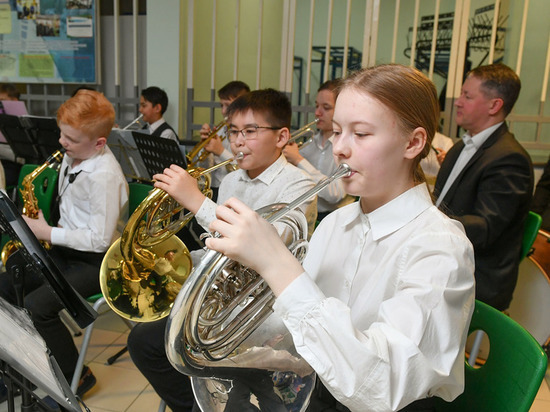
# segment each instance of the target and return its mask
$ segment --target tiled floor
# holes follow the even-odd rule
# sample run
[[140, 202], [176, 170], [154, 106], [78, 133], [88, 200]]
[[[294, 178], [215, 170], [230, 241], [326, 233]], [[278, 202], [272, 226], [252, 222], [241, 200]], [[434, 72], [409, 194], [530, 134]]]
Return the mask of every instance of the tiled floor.
[[[158, 410], [160, 400], [151, 387], [135, 367], [127, 353], [122, 356], [113, 365], [106, 365], [106, 360], [125, 346], [128, 330], [126, 326], [117, 315], [108, 310], [97, 319], [87, 356], [87, 363], [92, 369], [97, 379], [97, 385], [85, 395], [84, 401], [89, 409], [93, 412], [154, 412]], [[550, 412], [550, 366], [530, 412]], [[7, 412], [7, 406], [4, 402], [0, 407], [0, 412]], [[75, 338], [79, 346], [82, 340], [82, 336]], [[20, 403], [20, 396], [15, 400]]]

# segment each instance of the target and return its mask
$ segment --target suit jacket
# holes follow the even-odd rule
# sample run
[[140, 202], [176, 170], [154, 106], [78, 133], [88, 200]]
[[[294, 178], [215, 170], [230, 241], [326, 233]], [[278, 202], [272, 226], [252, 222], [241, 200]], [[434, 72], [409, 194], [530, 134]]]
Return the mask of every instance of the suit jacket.
[[550, 232], [550, 157], [544, 168], [544, 171], [537, 184], [531, 206], [532, 211], [542, 216], [542, 229]]
[[[449, 189], [440, 205], [440, 209], [463, 224], [467, 235], [474, 247], [475, 259], [476, 298], [500, 310], [508, 309], [517, 280], [525, 218], [529, 210], [534, 184], [533, 166], [529, 155], [509, 131], [505, 122], [484, 143], [476, 152]], [[464, 145], [461, 139], [448, 152], [437, 177], [433, 196], [438, 197]]]

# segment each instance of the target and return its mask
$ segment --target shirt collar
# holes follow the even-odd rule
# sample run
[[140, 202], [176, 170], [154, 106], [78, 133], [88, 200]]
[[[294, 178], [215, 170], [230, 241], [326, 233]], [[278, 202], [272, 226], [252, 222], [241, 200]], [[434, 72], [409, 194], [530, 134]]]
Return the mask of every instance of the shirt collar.
[[76, 166], [72, 166], [74, 159], [67, 157], [67, 163], [71, 168], [70, 172], [75, 173], [81, 171], [85, 171], [86, 173], [90, 173], [95, 170], [96, 166], [96, 159], [107, 150], [110, 149], [106, 146], [105, 146], [99, 150], [91, 157], [82, 161]]
[[427, 186], [425, 183], [415, 186], [389, 202], [370, 213], [363, 213], [360, 204], [360, 200], [354, 203], [354, 212], [350, 213], [347, 220], [343, 222], [344, 226], [353, 223], [359, 219], [364, 227], [364, 232], [371, 230], [373, 240], [378, 240], [400, 229], [418, 216], [427, 209], [433, 205]]
[[462, 139], [465, 145], [473, 144], [476, 150], [480, 148], [483, 144], [493, 133], [495, 131], [501, 126], [503, 122], [500, 122], [484, 130], [471, 137], [469, 133], [465, 133], [462, 137]]
[[161, 117], [161, 118], [153, 123], [149, 124], [149, 128], [151, 131], [152, 132], [157, 129], [160, 125], [162, 125], [165, 121], [163, 117]]
[[313, 140], [316, 145], [321, 151], [326, 151], [329, 147], [331, 151], [332, 149], [332, 145], [333, 135], [331, 135], [325, 144], [325, 146], [322, 146], [322, 139], [323, 141], [322, 133], [323, 132], [319, 131], [313, 136]]
[[253, 179], [249, 177], [246, 170], [240, 169], [238, 171], [240, 180], [247, 182], [258, 180], [262, 182], [267, 185], [271, 184], [272, 182], [279, 174], [285, 167], [288, 163], [285, 156], [281, 153], [280, 157], [263, 172], [260, 175]]

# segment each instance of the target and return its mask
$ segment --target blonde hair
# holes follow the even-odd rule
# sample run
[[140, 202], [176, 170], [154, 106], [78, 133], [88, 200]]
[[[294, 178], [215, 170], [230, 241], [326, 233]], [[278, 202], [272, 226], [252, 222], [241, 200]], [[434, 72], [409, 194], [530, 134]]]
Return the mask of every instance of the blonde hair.
[[383, 104], [393, 112], [400, 128], [406, 135], [419, 127], [424, 128], [427, 135], [426, 143], [421, 153], [413, 160], [413, 176], [416, 184], [426, 180], [420, 165], [420, 160], [428, 155], [433, 138], [437, 130], [439, 115], [439, 110], [437, 92], [433, 83], [419, 70], [406, 66], [395, 64], [386, 64], [363, 69], [354, 73], [344, 80], [341, 89], [351, 88], [359, 92], [368, 94]]
[[61, 105], [57, 112], [57, 122], [66, 124], [83, 132], [91, 138], [108, 137], [114, 124], [115, 112], [112, 105], [103, 94], [96, 91], [81, 89], [76, 94]]

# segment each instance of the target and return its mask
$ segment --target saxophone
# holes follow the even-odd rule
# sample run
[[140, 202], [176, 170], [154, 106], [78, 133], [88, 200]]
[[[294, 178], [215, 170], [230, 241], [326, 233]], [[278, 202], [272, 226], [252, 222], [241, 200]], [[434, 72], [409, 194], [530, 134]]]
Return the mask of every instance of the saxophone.
[[[36, 178], [48, 167], [54, 167], [61, 164], [65, 150], [64, 149], [60, 149], [47, 158], [47, 160], [40, 166], [35, 169], [29, 174], [24, 177], [19, 190], [23, 200], [22, 214], [33, 219], [38, 219], [39, 211], [38, 201], [35, 194], [35, 187], [33, 183]], [[5, 244], [0, 253], [0, 257], [3, 264], [5, 265], [9, 256], [19, 248], [17, 242], [10, 240]], [[51, 247], [48, 242], [42, 241], [42, 244], [45, 249], [49, 249]]]

